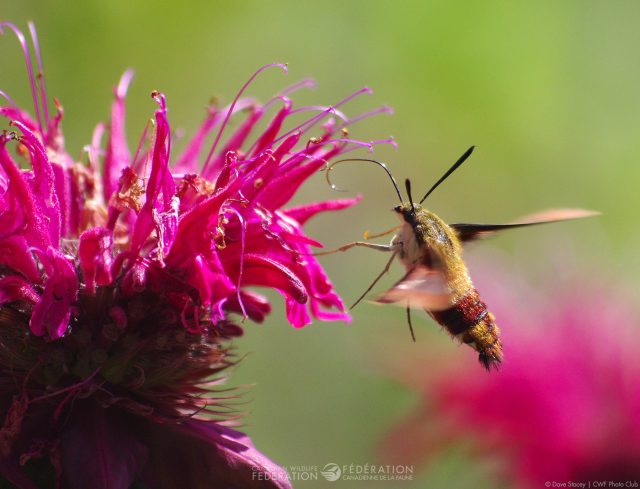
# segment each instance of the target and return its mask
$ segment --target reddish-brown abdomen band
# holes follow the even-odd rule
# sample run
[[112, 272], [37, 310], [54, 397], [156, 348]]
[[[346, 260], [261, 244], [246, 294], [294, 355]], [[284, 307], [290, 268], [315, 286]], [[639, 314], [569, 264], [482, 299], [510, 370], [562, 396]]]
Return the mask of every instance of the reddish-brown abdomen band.
[[432, 311], [431, 313], [435, 320], [461, 341], [471, 346], [479, 352], [479, 359], [485, 368], [498, 367], [502, 360], [502, 349], [499, 337], [499, 331], [494, 321], [494, 317], [488, 311], [485, 303], [481, 300], [477, 290], [473, 288], [450, 308], [443, 311]]
[[470, 328], [484, 319], [488, 313], [486, 305], [481, 299], [476, 289], [472, 288], [469, 292], [450, 308], [443, 311], [435, 311], [431, 313], [435, 320], [446, 328], [449, 332], [455, 336], [465, 332]]

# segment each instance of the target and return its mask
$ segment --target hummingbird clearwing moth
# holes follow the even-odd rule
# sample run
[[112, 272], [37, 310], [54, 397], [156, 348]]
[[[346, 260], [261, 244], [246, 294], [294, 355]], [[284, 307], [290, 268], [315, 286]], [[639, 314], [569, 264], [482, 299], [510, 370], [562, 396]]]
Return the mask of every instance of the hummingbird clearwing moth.
[[405, 267], [407, 273], [388, 290], [377, 297], [374, 301], [382, 304], [391, 303], [406, 306], [409, 325], [413, 339], [415, 338], [410, 318], [410, 308], [424, 309], [431, 317], [459, 341], [472, 347], [478, 352], [480, 362], [487, 370], [499, 367], [503, 357], [498, 326], [473, 284], [462, 256], [462, 248], [464, 243], [496, 233], [503, 230], [594, 216], [597, 212], [580, 209], [553, 209], [537, 213], [506, 224], [447, 224], [435, 214], [422, 206], [427, 197], [470, 156], [474, 149], [472, 145], [427, 192], [418, 204], [413, 201], [410, 181], [406, 179], [405, 186], [408, 198], [405, 202], [394, 178], [384, 163], [368, 159], [351, 159], [334, 162], [327, 170], [327, 179], [330, 184], [329, 173], [335, 165], [344, 161], [362, 161], [375, 163], [383, 168], [393, 183], [400, 202], [393, 210], [401, 221], [400, 225], [386, 233], [397, 231], [389, 245], [385, 245], [366, 242], [353, 242], [331, 251], [315, 254], [322, 255], [342, 251], [359, 246], [390, 252], [391, 256], [384, 269], [354, 304], [352, 309], [363, 299], [388, 270], [396, 256]]

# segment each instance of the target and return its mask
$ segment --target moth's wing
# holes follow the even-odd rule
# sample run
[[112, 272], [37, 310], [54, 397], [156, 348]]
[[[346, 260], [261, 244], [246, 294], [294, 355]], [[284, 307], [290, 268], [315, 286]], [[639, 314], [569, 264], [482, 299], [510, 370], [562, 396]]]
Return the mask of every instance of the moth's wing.
[[449, 309], [453, 304], [452, 292], [448, 285], [445, 277], [442, 272], [422, 265], [417, 265], [408, 271], [402, 279], [401, 279], [388, 290], [376, 298], [374, 302], [385, 304], [391, 303], [403, 306], [409, 305], [414, 308], [425, 309], [431, 311], [437, 311]]
[[510, 223], [502, 224], [477, 224], [459, 223], [450, 225], [454, 230], [461, 241], [466, 242], [481, 238], [490, 236], [499, 231], [516, 228], [555, 222], [577, 219], [599, 215], [599, 212], [581, 209], [552, 209], [525, 216]]

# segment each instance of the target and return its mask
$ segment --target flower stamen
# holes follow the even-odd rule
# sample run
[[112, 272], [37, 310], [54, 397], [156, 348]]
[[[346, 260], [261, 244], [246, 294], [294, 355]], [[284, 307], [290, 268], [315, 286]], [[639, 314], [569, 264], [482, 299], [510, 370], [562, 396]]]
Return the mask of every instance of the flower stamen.
[[209, 164], [224, 131], [232, 114], [236, 104], [244, 92], [260, 73], [269, 68], [276, 67], [281, 68], [285, 73], [289, 72], [286, 64], [278, 63], [271, 63], [273, 64], [268, 64], [258, 69], [241, 88], [226, 112], [226, 114], [222, 124], [217, 134], [213, 144], [208, 154], [202, 169], [202, 174], [206, 176]]
[[25, 37], [20, 29], [18, 29], [14, 24], [4, 21], [0, 23], [0, 34], [4, 34], [4, 31], [3, 27], [7, 27], [14, 32], [21, 46], [25, 60], [30, 84], [32, 97], [39, 131], [44, 142], [45, 136], [43, 130], [41, 113], [37, 93], [37, 85], [33, 70], [31, 57]]
[[50, 119], [46, 91], [44, 71], [41, 53], [38, 40], [37, 34], [34, 23], [30, 21], [28, 25], [36, 58], [38, 69], [37, 82], [38, 80], [38, 87], [40, 94], [45, 126], [48, 132], [50, 128]]

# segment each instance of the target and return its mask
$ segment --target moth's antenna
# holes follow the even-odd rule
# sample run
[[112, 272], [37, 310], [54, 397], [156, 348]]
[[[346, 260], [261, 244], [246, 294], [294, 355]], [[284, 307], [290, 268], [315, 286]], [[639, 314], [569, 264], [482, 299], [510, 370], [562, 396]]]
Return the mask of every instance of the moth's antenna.
[[409, 201], [410, 202], [413, 213], [415, 214], [416, 212], [414, 204], [412, 197], [411, 188], [411, 183], [408, 177], [405, 181], [405, 186]]
[[385, 164], [376, 160], [370, 159], [350, 158], [336, 161], [327, 167], [326, 176], [327, 182], [331, 187], [332, 189], [336, 189], [336, 186], [331, 182], [330, 177], [330, 173], [337, 164], [344, 162], [367, 162], [374, 163], [383, 168], [389, 177], [392, 183], [402, 206], [403, 200], [399, 188], [395, 179]]
[[420, 201], [421, 205], [431, 193], [443, 182], [460, 166], [466, 161], [471, 154], [475, 148], [475, 146], [471, 146], [452, 166], [429, 190], [425, 195]]

